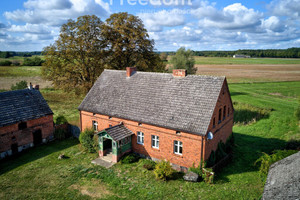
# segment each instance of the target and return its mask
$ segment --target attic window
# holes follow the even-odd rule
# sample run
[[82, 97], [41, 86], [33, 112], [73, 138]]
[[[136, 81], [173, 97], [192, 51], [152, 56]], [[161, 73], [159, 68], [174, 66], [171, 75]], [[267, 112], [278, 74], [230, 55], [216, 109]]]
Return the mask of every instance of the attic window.
[[93, 113], [93, 117], [94, 116], [97, 114]]
[[138, 126], [142, 126], [142, 123], [138, 123]]
[[107, 118], [112, 119], [112, 117], [110, 116]]
[[176, 134], [179, 135], [182, 133], [180, 131], [176, 131]]
[[27, 122], [22, 122], [18, 124], [18, 129], [21, 130], [28, 128], [27, 127]]
[[221, 123], [222, 109], [220, 108], [219, 110], [219, 114], [218, 123]]

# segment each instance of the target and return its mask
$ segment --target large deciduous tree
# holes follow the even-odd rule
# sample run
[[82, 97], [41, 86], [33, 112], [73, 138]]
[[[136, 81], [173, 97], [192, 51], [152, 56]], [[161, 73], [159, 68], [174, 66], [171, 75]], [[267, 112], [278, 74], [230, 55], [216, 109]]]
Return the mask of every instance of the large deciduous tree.
[[91, 87], [103, 70], [105, 65], [105, 54], [106, 42], [102, 36], [101, 27], [103, 23], [97, 16], [93, 15], [91, 16], [87, 15], [76, 18], [78, 21], [70, 20], [65, 24], [62, 25], [59, 37], [54, 44], [49, 46], [44, 49], [45, 61], [44, 65], [42, 69], [42, 74], [49, 80], [51, 80], [56, 87], [68, 90], [76, 89], [81, 92], [87, 92]]
[[104, 24], [97, 16], [82, 16], [77, 18], [77, 21], [69, 20], [67, 24], [62, 25], [59, 37], [54, 44], [49, 46], [44, 49], [45, 61], [42, 73], [47, 79], [53, 81], [54, 86], [68, 90], [76, 89], [84, 93], [88, 91], [101, 73], [105, 68], [114, 69], [124, 69], [127, 67], [137, 67], [138, 70], [145, 71], [165, 71], [165, 64], [160, 58], [158, 54], [154, 52], [154, 41], [149, 39], [149, 36], [142, 22], [138, 17], [125, 13], [117, 13], [110, 16]]
[[173, 66], [168, 68], [171, 70], [174, 69], [186, 69], [188, 74], [195, 74], [197, 70], [194, 66], [195, 62], [193, 55], [193, 53], [190, 49], [186, 50], [184, 49], [186, 48], [182, 47], [177, 50], [175, 55], [171, 57], [171, 63]]
[[108, 43], [108, 48], [109, 54], [108, 59], [108, 64], [110, 68], [117, 69], [123, 69], [127, 67], [137, 67], [138, 70], [145, 71], [165, 71], [165, 64], [161, 60], [158, 54], [154, 52], [154, 41], [149, 39], [149, 36], [146, 29], [144, 27], [142, 20], [137, 17], [126, 12], [122, 12], [120, 13], [112, 14], [106, 21], [102, 27], [102, 32]]

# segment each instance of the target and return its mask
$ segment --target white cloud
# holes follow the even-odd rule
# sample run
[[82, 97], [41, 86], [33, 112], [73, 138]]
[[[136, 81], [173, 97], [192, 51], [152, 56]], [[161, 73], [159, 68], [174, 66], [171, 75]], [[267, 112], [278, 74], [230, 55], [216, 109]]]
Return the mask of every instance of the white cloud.
[[280, 32], [284, 31], [285, 27], [286, 27], [283, 22], [281, 22], [279, 18], [275, 16], [272, 16], [266, 19], [267, 20], [262, 20], [262, 28], [268, 30], [275, 32]]
[[241, 29], [249, 30], [254, 29], [261, 24], [261, 20], [263, 16], [263, 14], [253, 9], [249, 9], [244, 6], [240, 3], [235, 3], [223, 8], [222, 10], [219, 10], [214, 7], [214, 4], [210, 4], [205, 1], [200, 4], [200, 7], [191, 11], [192, 15], [196, 16], [199, 20], [199, 25], [203, 27], [211, 27], [223, 29], [228, 30], [243, 30]]
[[293, 18], [300, 18], [300, 0], [275, 0], [271, 2], [268, 7], [274, 15], [279, 16], [287, 16]]
[[[7, 19], [15, 21], [28, 23], [33, 24], [43, 24], [53, 26], [59, 26], [64, 23], [69, 19], [77, 18], [82, 15], [88, 15], [86, 14], [92, 15], [94, 14], [101, 17], [106, 17], [110, 12], [109, 7], [101, 1], [97, 0], [72, 0], [68, 1], [66, 0], [62, 1], [58, 0], [30, 0], [24, 3], [25, 10], [17, 10], [10, 12], [5, 12], [4, 15]], [[102, 3], [103, 7], [100, 5]]]
[[12, 32], [30, 33], [41, 34], [51, 34], [51, 30], [49, 26], [44, 25], [40, 24], [31, 24], [27, 23], [24, 25], [11, 25], [11, 27], [7, 29], [7, 31]]
[[178, 9], [174, 9], [170, 11], [164, 10], [163, 10], [153, 13], [139, 13], [138, 15], [143, 21], [148, 31], [162, 31], [163, 29], [163, 27], [173, 27], [183, 25], [185, 22], [185, 18], [183, 13], [184, 12]]

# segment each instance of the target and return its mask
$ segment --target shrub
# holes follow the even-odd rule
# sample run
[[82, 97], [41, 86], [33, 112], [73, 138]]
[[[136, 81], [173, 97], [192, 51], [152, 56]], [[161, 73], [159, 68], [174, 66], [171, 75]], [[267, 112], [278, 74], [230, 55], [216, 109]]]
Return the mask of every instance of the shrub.
[[96, 152], [96, 151], [94, 147], [94, 139], [93, 141], [94, 134], [94, 130], [92, 129], [86, 129], [85, 131], [80, 134], [79, 139], [80, 142], [82, 146], [87, 152], [92, 153]]
[[211, 168], [203, 168], [202, 170], [203, 174], [202, 172], [202, 177], [205, 183], [213, 184], [214, 180], [214, 173]]
[[41, 66], [44, 61], [39, 57], [35, 56], [34, 58], [24, 58], [23, 66]]
[[3, 60], [5, 61], [0, 61], [0, 66], [9, 66], [13, 63], [12, 62], [8, 60]]
[[197, 174], [201, 177], [202, 177], [202, 171], [201, 162], [200, 165], [197, 167], [196, 168], [193, 162], [193, 166], [189, 168], [189, 171], [193, 172]]
[[68, 123], [67, 119], [62, 115], [59, 115], [56, 119], [56, 120], [55, 124], [59, 125], [63, 124]]
[[154, 161], [150, 160], [146, 159], [148, 160], [144, 160], [143, 168], [147, 169], [148, 170], [153, 170], [155, 168], [156, 164]]
[[157, 179], [166, 180], [171, 177], [174, 171], [172, 168], [172, 167], [169, 161], [161, 161], [157, 163], [155, 167], [154, 173]]
[[214, 164], [215, 166], [216, 160], [215, 150], [214, 152], [213, 149], [207, 161], [207, 165], [208, 167], [212, 167]]
[[55, 129], [54, 136], [56, 139], [61, 140], [65, 139], [67, 135], [66, 131], [63, 129]]
[[11, 87], [11, 90], [15, 90], [26, 89], [27, 87], [27, 83], [24, 79], [23, 81], [17, 82], [14, 86], [12, 83]]
[[270, 155], [263, 152], [261, 157], [253, 164], [257, 165], [260, 164], [259, 170], [260, 174], [264, 177], [267, 176], [269, 169], [270, 166], [274, 163], [280, 160], [293, 154], [299, 152], [296, 150], [276, 150], [273, 152], [274, 153]]
[[122, 164], [128, 164], [133, 163], [137, 161], [138, 161], [139, 157], [136, 155], [132, 153], [130, 154], [129, 154], [123, 157], [123, 159], [121, 161]]

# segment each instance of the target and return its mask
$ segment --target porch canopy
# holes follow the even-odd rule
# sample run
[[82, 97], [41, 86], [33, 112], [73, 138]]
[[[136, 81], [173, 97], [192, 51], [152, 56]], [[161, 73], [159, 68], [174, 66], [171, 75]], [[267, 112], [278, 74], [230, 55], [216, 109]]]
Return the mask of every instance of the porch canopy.
[[120, 125], [113, 126], [105, 129], [100, 132], [101, 134], [101, 132], [105, 132], [110, 136], [113, 141], [117, 142], [134, 134], [132, 133], [134, 132], [132, 132], [128, 129], [122, 124], [118, 124]]

